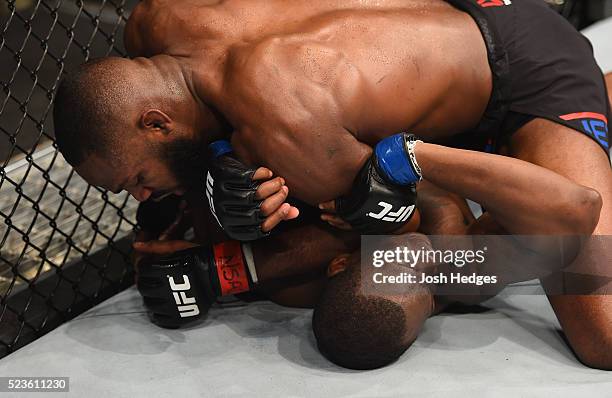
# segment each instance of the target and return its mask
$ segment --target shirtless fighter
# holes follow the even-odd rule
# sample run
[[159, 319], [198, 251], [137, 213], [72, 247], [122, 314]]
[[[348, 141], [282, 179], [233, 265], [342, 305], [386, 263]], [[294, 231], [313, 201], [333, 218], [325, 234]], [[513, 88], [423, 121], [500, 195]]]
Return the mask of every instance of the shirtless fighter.
[[[399, 141], [387, 142], [387, 152], [407, 166], [406, 155], [413, 155], [423, 177], [437, 186], [487, 204], [487, 194], [511, 208], [513, 188], [490, 193], [490, 185], [481, 184], [484, 170], [496, 164], [512, 175], [518, 172], [529, 183], [532, 170], [546, 168], [551, 184], [542, 190], [564, 185], [570, 194], [553, 205], [542, 202], [542, 213], [515, 213], [524, 229], [513, 233], [568, 233], [583, 233], [609, 234], [612, 229], [612, 188], [607, 121], [610, 112], [603, 77], [594, 62], [589, 44], [575, 30], [538, 0], [508, 1], [465, 0], [445, 1], [337, 1], [333, 2], [261, 1], [219, 1], [204, 7], [201, 2], [146, 1], [137, 6], [126, 28], [126, 46], [133, 60], [109, 59], [85, 65], [63, 83], [58, 92], [54, 112], [58, 144], [67, 159], [87, 181], [115, 192], [126, 189], [138, 200], [184, 190], [167, 165], [177, 152], [193, 154], [210, 142], [230, 136], [235, 155], [247, 166], [263, 165], [282, 177], [294, 196], [314, 206], [349, 193], [359, 171], [375, 160], [371, 147], [400, 131], [410, 131], [428, 142], [461, 144], [466, 148], [501, 150], [516, 160], [419, 142], [405, 155]], [[549, 297], [572, 347], [586, 365], [609, 368], [612, 343], [612, 297], [604, 295]], [[383, 169], [389, 180], [404, 188], [417, 181], [419, 173], [407, 175], [405, 167]], [[267, 231], [281, 219], [295, 217], [295, 209], [283, 204], [267, 215], [261, 231]], [[597, 257], [581, 255], [576, 260], [584, 273], [600, 273], [610, 267]], [[542, 221], [568, 202], [572, 206], [561, 213], [565, 221], [542, 225]], [[170, 165], [187, 176], [194, 168], [185, 160]], [[494, 215], [510, 224], [513, 218], [501, 211]], [[371, 211], [357, 211], [349, 216], [362, 217]], [[287, 189], [273, 200], [284, 202]], [[332, 216], [327, 220], [340, 226], [340, 221]]]

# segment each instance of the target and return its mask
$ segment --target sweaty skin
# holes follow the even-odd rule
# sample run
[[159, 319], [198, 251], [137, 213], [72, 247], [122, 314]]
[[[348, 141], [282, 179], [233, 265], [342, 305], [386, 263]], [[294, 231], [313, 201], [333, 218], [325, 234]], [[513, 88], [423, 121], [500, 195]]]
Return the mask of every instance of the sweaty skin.
[[[170, 71], [184, 80], [202, 107], [201, 132], [232, 133], [232, 145], [242, 161], [255, 166], [264, 166], [285, 178], [291, 194], [313, 205], [333, 199], [347, 192], [358, 170], [371, 153], [370, 147], [384, 137], [407, 129], [431, 142], [443, 142], [448, 137], [478, 124], [491, 94], [491, 76], [483, 39], [473, 19], [442, 1], [265, 1], [231, 0], [210, 2], [194, 1], [144, 1], [136, 7], [127, 25], [125, 42], [130, 55], [141, 65]], [[571, 129], [537, 118], [517, 131], [510, 144], [509, 155], [525, 161], [514, 165], [538, 164], [566, 182], [581, 198], [565, 214], [576, 217], [579, 233], [612, 234], [612, 172], [606, 154], [589, 138]], [[577, 356], [590, 367], [612, 368], [612, 296], [550, 296], [551, 303]], [[469, 184], [474, 190], [461, 196], [482, 197], [488, 187], [473, 183], [474, 173], [488, 164], [476, 163], [471, 175], [447, 173], [435, 161], [444, 158], [449, 166], [476, 156], [432, 145], [424, 148], [423, 168], [437, 186], [454, 192]], [[584, 255], [579, 265], [582, 272], [610, 270], [597, 256]], [[513, 220], [499, 208], [500, 222]], [[510, 192], [507, 200], [520, 196], [522, 192]], [[580, 191], [578, 186], [594, 189]], [[498, 162], [494, 156], [486, 162]]]
[[[162, 54], [178, 57], [181, 69], [193, 82], [193, 88], [202, 101], [220, 112], [233, 129], [232, 145], [242, 160], [253, 165], [264, 165], [285, 178], [292, 195], [312, 204], [334, 199], [347, 191], [359, 167], [371, 153], [368, 147], [387, 135], [407, 129], [430, 140], [451, 135], [475, 125], [486, 107], [491, 89], [491, 80], [484, 42], [472, 18], [441, 1], [343, 1], [339, 2], [275, 1], [224, 1], [205, 6], [200, 2], [185, 1], [179, 6], [162, 1], [145, 1], [136, 7], [126, 27], [126, 46], [131, 57]], [[457, 46], [457, 34], [470, 46]], [[166, 56], [151, 62], [174, 62]]]

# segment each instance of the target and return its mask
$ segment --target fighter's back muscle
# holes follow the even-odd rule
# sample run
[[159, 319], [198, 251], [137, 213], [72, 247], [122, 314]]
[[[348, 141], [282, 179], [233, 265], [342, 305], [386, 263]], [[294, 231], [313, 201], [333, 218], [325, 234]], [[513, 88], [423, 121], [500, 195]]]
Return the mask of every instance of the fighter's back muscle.
[[162, 53], [172, 55], [176, 52], [192, 51], [199, 46], [198, 41], [205, 40], [236, 41], [240, 40], [245, 41], [259, 40], [269, 35], [292, 31], [301, 26], [303, 22], [329, 12], [347, 10], [369, 10], [382, 11], [386, 10], [434, 8], [445, 2], [438, 0], [320, 0], [315, 2], [308, 0], [143, 0], [134, 8], [126, 25], [125, 34], [126, 47], [132, 56], [150, 56]]
[[300, 199], [313, 204], [339, 196], [348, 190], [357, 171], [370, 154], [369, 148], [356, 140], [354, 136], [343, 124], [346, 111], [341, 102], [360, 90], [359, 72], [345, 62], [343, 55], [320, 43], [301, 38], [297, 40], [287, 37], [265, 39], [258, 44], [235, 50], [227, 65], [228, 72], [223, 87], [225, 94], [218, 103], [222, 113], [227, 117], [235, 128], [232, 141], [235, 150], [243, 161], [256, 165], [265, 165], [285, 178], [293, 194]]
[[[354, 0], [313, 2], [301, 0], [229, 0], [225, 1], [179, 0], [146, 0], [136, 7], [126, 29], [126, 45], [131, 55], [149, 56], [160, 53], [202, 58], [202, 66], [213, 51], [205, 43], [217, 42], [230, 49], [236, 45], [246, 51], [265, 40], [282, 39], [283, 43], [305, 41], [318, 42], [343, 55], [345, 63], [359, 70], [364, 83], [357, 97], [346, 98], [344, 124], [351, 125], [363, 141], [376, 141], [389, 132], [410, 128], [418, 133], [435, 134], [440, 130], [460, 131], [475, 124], [488, 100], [487, 88], [474, 96], [474, 76], [488, 72], [484, 44], [474, 45], [474, 40], [482, 40], [478, 29], [468, 16], [457, 11], [443, 1], [407, 0]], [[457, 114], [449, 124], [448, 114]], [[313, 65], [317, 62], [315, 54], [309, 62]], [[472, 97], [471, 101], [463, 102], [463, 96]], [[290, 69], [280, 73], [296, 73]]]
[[[313, 81], [318, 91], [325, 91], [333, 96], [337, 106], [340, 123], [364, 142], [375, 143], [386, 135], [408, 128], [431, 137], [457, 132], [476, 125], [487, 103], [490, 88], [488, 63], [482, 37], [470, 17], [447, 6], [434, 11], [418, 12], [411, 10], [375, 11], [367, 10], [333, 11], [312, 18], [297, 31], [267, 36], [262, 40], [238, 46], [234, 52], [238, 59], [250, 58], [254, 69], [247, 71], [242, 69], [243, 61], [233, 70], [230, 61], [226, 74], [233, 81], [248, 86], [254, 76], [265, 76], [256, 87], [260, 96], [272, 89], [271, 95], [278, 97], [279, 90], [317, 98], [313, 88], [307, 91], [299, 86], [302, 81]], [[457, 45], [457, 36], [468, 42], [465, 47]], [[293, 111], [286, 103], [284, 110], [289, 113]], [[263, 102], [270, 103], [270, 98], [259, 98]]]
[[[373, 13], [369, 11], [341, 11], [325, 14], [298, 32], [270, 36], [258, 42], [236, 46], [228, 57], [220, 109], [236, 129], [235, 146], [241, 157], [255, 164], [264, 164], [284, 176], [301, 199], [311, 202], [332, 198], [345, 192], [369, 152], [359, 141], [374, 144], [383, 136], [411, 127], [432, 129], [431, 115], [447, 105], [439, 99], [452, 87], [454, 58], [452, 62], [443, 66], [439, 59], [447, 60], [449, 54], [434, 54], [449, 49], [448, 40], [431, 50], [431, 60], [419, 54], [425, 46], [393, 39], [393, 35], [410, 36], [410, 26], [416, 16], [396, 10], [392, 13]], [[429, 26], [426, 22], [420, 24], [420, 32], [412, 34], [412, 40], [417, 43], [437, 26]], [[463, 121], [449, 120], [445, 123], [455, 128]], [[420, 73], [419, 68], [430, 70], [436, 67], [436, 73]], [[361, 40], [355, 44], [357, 35]]]
[[[389, 135], [406, 128], [432, 138], [437, 138], [475, 126], [488, 102], [490, 85], [488, 79], [489, 70], [484, 42], [478, 29], [470, 17], [444, 3], [432, 2], [428, 7], [386, 10], [355, 10], [330, 12], [310, 21], [312, 40], [326, 46], [328, 52], [342, 54], [338, 61], [345, 65], [345, 70], [356, 70], [354, 74], [338, 74], [335, 83], [338, 87], [343, 80], [359, 77], [359, 84], [353, 84], [354, 91], [337, 90], [343, 113], [343, 124], [357, 135], [361, 141], [372, 144]], [[317, 63], [314, 55], [308, 64]], [[457, 45], [459, 36], [465, 45]]]
[[[135, 14], [127, 33], [137, 54], [147, 56], [162, 53], [189, 58], [196, 75], [200, 74], [201, 97], [216, 106], [236, 130], [236, 148], [240, 155], [255, 164], [268, 166], [286, 178], [293, 193], [301, 199], [312, 203], [333, 198], [345, 192], [370, 150], [358, 141], [374, 144], [383, 136], [405, 129], [424, 133], [458, 131], [473, 124], [486, 104], [488, 92], [472, 105], [463, 100], [462, 95], [474, 89], [474, 81], [465, 77], [477, 75], [477, 67], [487, 66], [486, 53], [473, 42], [472, 38], [482, 41], [477, 28], [469, 18], [442, 1], [354, 0], [317, 2], [292, 0], [231, 0], [210, 6], [194, 6], [198, 0], [183, 0], [184, 7], [176, 5], [162, 7], [163, 0], [147, 0]], [[211, 84], [207, 42], [226, 47], [223, 65], [224, 84]], [[259, 3], [266, 11], [259, 8], [232, 24], [229, 10], [232, 6]], [[468, 115], [454, 119], [447, 116], [453, 113], [452, 101], [455, 109]], [[466, 44], [464, 48], [457, 46], [460, 37]], [[244, 15], [245, 10], [233, 10]], [[475, 52], [480, 58], [473, 61]], [[216, 85], [215, 94], [209, 91]]]

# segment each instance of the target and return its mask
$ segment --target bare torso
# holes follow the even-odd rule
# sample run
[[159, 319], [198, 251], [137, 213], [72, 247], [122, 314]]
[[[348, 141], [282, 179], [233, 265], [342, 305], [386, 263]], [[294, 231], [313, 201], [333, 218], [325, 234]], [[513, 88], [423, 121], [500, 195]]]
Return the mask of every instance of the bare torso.
[[193, 75], [198, 96], [219, 111], [233, 128], [232, 142], [236, 151], [245, 162], [268, 167], [285, 178], [293, 196], [314, 204], [337, 197], [347, 191], [356, 173], [370, 153], [370, 147], [385, 136], [402, 131], [410, 131], [435, 141], [469, 129], [478, 123], [487, 105], [491, 89], [491, 73], [488, 65], [485, 44], [478, 28], [471, 18], [442, 1], [411, 0], [345, 1], [230, 0], [218, 1], [185, 0], [180, 4], [159, 0], [140, 3], [131, 18], [126, 31], [126, 44], [132, 56], [154, 56], [160, 54], [180, 57], [186, 72]]

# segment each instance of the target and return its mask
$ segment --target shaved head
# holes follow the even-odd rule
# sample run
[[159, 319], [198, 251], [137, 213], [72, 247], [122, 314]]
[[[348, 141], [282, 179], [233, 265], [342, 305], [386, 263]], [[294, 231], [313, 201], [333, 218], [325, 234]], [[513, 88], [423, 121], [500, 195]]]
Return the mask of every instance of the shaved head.
[[87, 182], [115, 192], [126, 189], [139, 200], [169, 192], [183, 192], [193, 186], [199, 187], [205, 145], [216, 137], [229, 133], [231, 127], [198, 100], [181, 65], [173, 56], [161, 55], [155, 57], [130, 59], [111, 57], [89, 61], [66, 75], [58, 87], [53, 112], [56, 142], [64, 157]]
[[[342, 255], [331, 261], [328, 271], [330, 279], [313, 312], [312, 326], [319, 350], [331, 361], [346, 368], [363, 370], [377, 368], [388, 365], [395, 361], [411, 346], [425, 320], [431, 315], [433, 307], [433, 296], [428, 286], [420, 283], [390, 285], [378, 284], [374, 281], [374, 275], [382, 271], [365, 262], [362, 267], [360, 250], [350, 255]], [[402, 244], [417, 248], [425, 246], [431, 247], [429, 240], [421, 234], [414, 234], [387, 236], [378, 243], [389, 248]], [[410, 273], [416, 277], [420, 272], [436, 270], [424, 263], [415, 268], [393, 263], [386, 263], [384, 272], [390, 275], [399, 275], [403, 273]]]

